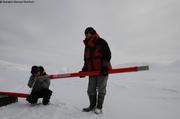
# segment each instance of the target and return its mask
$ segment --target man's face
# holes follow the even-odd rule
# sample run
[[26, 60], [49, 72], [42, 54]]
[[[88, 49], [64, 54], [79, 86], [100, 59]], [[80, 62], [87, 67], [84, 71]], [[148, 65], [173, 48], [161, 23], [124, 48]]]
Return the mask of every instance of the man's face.
[[35, 76], [40, 76], [40, 72], [38, 71], [32, 74]]
[[91, 33], [88, 33], [84, 35], [87, 37], [85, 38], [90, 39], [92, 35]]

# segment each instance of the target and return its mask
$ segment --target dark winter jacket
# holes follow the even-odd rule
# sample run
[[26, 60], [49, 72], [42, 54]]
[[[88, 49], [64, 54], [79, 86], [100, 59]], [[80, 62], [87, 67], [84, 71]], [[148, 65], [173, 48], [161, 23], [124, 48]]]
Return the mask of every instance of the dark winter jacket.
[[48, 75], [44, 75], [37, 78], [35, 78], [32, 74], [29, 80], [28, 85], [31, 89], [32, 87], [32, 91], [40, 91], [44, 89], [49, 89], [50, 83], [50, 78], [49, 80]]
[[110, 64], [111, 56], [111, 52], [109, 47], [106, 41], [98, 36], [98, 34], [94, 34], [93, 37], [94, 38], [89, 39], [85, 39], [84, 42], [85, 46], [84, 57], [84, 66], [82, 70], [85, 71], [95, 71], [100, 70], [105, 67], [108, 69], [111, 69], [111, 62]]

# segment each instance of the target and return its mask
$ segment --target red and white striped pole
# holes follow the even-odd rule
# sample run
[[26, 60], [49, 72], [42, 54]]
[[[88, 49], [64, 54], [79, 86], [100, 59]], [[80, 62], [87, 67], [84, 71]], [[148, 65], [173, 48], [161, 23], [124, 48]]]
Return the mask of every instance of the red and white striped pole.
[[[51, 79], [55, 79], [66, 78], [73, 77], [88, 76], [95, 76], [100, 75], [100, 72], [98, 71], [94, 71], [92, 72], [83, 72], [73, 73], [59, 74], [49, 75], [49, 78]], [[122, 73], [135, 72], [140, 71], [149, 70], [149, 66], [134, 66], [136, 67], [131, 67], [121, 68], [113, 69], [109, 71], [109, 74]], [[22, 93], [10, 92], [4, 92], [0, 91], [0, 95], [4, 95], [17, 97], [26, 98], [29, 94]]]
[[[52, 79], [66, 78], [73, 77], [88, 76], [96, 76], [100, 75], [100, 72], [98, 71], [92, 71], [90, 72], [83, 72], [71, 73], [61, 74], [57, 74], [49, 75], [49, 78]], [[136, 67], [132, 67], [120, 68], [114, 69], [107, 71], [110, 73], [108, 74], [122, 73], [135, 72], [140, 71], [149, 70], [149, 66], [134, 66]]]

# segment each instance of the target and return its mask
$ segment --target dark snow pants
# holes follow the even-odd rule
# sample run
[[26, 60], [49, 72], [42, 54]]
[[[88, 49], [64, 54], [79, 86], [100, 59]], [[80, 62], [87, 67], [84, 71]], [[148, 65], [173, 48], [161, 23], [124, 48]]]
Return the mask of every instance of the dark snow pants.
[[87, 92], [89, 96], [92, 95], [98, 95], [96, 94], [104, 96], [106, 95], [106, 88], [107, 84], [108, 76], [98, 76], [94, 77], [89, 77], [88, 89]]
[[26, 98], [27, 101], [32, 104], [36, 104], [38, 100], [38, 98], [43, 98], [42, 102], [43, 102], [44, 105], [48, 104], [51, 96], [52, 95], [52, 91], [48, 89], [42, 89], [44, 90], [36, 91], [32, 91], [30, 95]]

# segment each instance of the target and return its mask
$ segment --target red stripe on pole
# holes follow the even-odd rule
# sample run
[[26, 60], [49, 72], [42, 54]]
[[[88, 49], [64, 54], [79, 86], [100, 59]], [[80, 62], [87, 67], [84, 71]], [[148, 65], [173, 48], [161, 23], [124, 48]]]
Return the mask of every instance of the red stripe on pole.
[[17, 97], [26, 98], [29, 94], [22, 93], [8, 92], [0, 92], [0, 95], [4, 95]]
[[[99, 72], [100, 71], [93, 71], [89, 72], [83, 72], [73, 73], [59, 74], [49, 75], [50, 80], [51, 79], [66, 78], [73, 77], [88, 76], [95, 76], [100, 75]], [[134, 67], [120, 68], [110, 70], [109, 73], [109, 74], [120, 73], [132, 72], [136, 72], [140, 70], [137, 69], [140, 68], [136, 66]]]
[[138, 71], [138, 67], [126, 67], [128, 68], [123, 68], [113, 69], [109, 71], [110, 74], [115, 73], [121, 73], [134, 72]]

